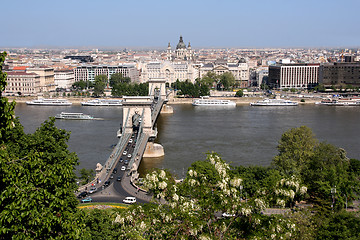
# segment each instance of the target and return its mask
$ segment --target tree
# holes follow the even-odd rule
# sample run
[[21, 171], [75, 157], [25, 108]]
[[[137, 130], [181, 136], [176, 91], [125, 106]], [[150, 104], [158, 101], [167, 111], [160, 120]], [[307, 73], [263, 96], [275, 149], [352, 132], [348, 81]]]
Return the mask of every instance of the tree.
[[210, 71], [206, 73], [201, 80], [201, 84], [207, 85], [208, 87], [212, 88], [214, 85], [215, 83], [216, 85], [219, 79], [219, 77], [220, 76], [216, 75], [216, 73]]
[[4, 53], [0, 53], [0, 110], [1, 108], [0, 115], [0, 146], [6, 141], [7, 137], [7, 133], [13, 128], [14, 124], [14, 114], [15, 102], [9, 103], [7, 98], [3, 97], [2, 94], [7, 84], [6, 79], [7, 79], [7, 75], [6, 73], [2, 71], [2, 66], [6, 56], [6, 52], [2, 52]]
[[95, 173], [93, 169], [88, 169], [88, 170], [84, 168], [83, 167], [80, 171], [80, 175], [79, 179], [83, 182], [80, 183], [83, 185], [89, 182], [90, 182], [90, 180], [94, 177], [94, 173]]
[[94, 93], [93, 91], [94, 96], [99, 96], [103, 94], [104, 94], [104, 90], [106, 86], [108, 80], [106, 75], [99, 75], [95, 77]]
[[227, 72], [223, 73], [223, 74], [219, 76], [219, 82], [223, 87], [225, 90], [229, 90], [229, 88], [233, 87], [235, 83], [235, 78], [231, 72]]
[[242, 89], [241, 89], [237, 91], [235, 95], [237, 97], [243, 97], [244, 94]]
[[279, 154], [274, 157], [272, 164], [281, 171], [285, 173], [292, 174], [298, 174], [305, 168], [306, 168], [311, 156], [314, 154], [314, 147], [318, 144], [310, 128], [304, 126], [299, 127], [291, 129], [285, 132], [282, 136], [277, 147]]
[[128, 77], [122, 77], [124, 76], [120, 73], [115, 73], [111, 75], [109, 82], [110, 87], [114, 87], [116, 85], [120, 83], [130, 83], [131, 81], [132, 80]]
[[86, 89], [87, 85], [87, 83], [85, 81], [81, 80], [77, 82], [75, 82], [72, 86], [72, 88], [76, 90], [81, 90]]

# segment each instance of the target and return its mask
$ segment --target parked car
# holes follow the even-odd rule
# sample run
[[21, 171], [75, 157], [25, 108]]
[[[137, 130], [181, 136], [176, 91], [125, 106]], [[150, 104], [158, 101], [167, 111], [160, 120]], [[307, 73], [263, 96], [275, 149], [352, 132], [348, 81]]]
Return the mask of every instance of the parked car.
[[111, 182], [110, 181], [106, 181], [104, 184], [105, 187], [109, 186]]
[[87, 198], [81, 200], [82, 203], [91, 202], [92, 202], [92, 198], [91, 197], [87, 197]]
[[121, 176], [118, 176], [117, 179], [117, 181], [121, 181]]
[[124, 150], [123, 155], [126, 155], [127, 153], [127, 151], [125, 151]]
[[130, 162], [127, 160], [125, 160], [124, 163], [126, 165]]
[[[113, 174], [116, 174], [117, 172], [117, 168], [114, 168], [113, 170]], [[111, 176], [110, 175], [110, 177], [111, 177]]]
[[97, 191], [97, 188], [95, 187], [91, 187], [89, 191], [89, 194], [91, 194]]
[[131, 139], [130, 138], [129, 143], [133, 143], [133, 139]]
[[126, 169], [125, 165], [124, 167], [123, 165], [121, 168], [121, 171], [125, 171]]
[[128, 158], [132, 158], [130, 157], [133, 155], [129, 154], [127, 156]]
[[110, 176], [110, 179], [113, 179], [114, 177], [114, 175], [112, 173]]
[[124, 203], [131, 204], [136, 203], [136, 198], [134, 197], [126, 197], [123, 201]]
[[123, 158], [121, 156], [119, 162], [122, 163], [123, 162]]
[[83, 198], [87, 196], [88, 194], [88, 192], [86, 191], [82, 192], [76, 197], [81, 198]]

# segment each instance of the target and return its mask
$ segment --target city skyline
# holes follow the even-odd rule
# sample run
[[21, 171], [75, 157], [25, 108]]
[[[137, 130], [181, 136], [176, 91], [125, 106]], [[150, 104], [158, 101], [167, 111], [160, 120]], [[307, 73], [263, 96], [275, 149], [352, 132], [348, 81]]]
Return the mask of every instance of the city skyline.
[[285, 48], [298, 47], [310, 48], [359, 47], [360, 32], [354, 29], [360, 22], [355, 13], [360, 6], [360, 2], [355, 0], [335, 1], [287, 1], [283, 0], [265, 1], [261, 0], [254, 2], [228, 0], [190, 1], [186, 0], [181, 2], [163, 1], [149, 1], [139, 0], [135, 2], [120, 2], [112, 0], [104, 2], [79, 0], [72, 2], [67, 0], [59, 2], [39, 0], [35, 1], [9, 1], [2, 3], [3, 9], [3, 25], [0, 46], [4, 48], [13, 47], [78, 47], [110, 48], [133, 47], [166, 48], [169, 41], [174, 49], [181, 34], [186, 44], [190, 41], [194, 48]]

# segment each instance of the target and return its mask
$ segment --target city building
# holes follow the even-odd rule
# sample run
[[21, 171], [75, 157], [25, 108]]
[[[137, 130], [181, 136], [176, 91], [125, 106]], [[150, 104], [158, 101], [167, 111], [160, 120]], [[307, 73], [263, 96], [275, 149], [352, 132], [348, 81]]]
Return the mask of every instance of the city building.
[[146, 82], [150, 79], [156, 79], [161, 78], [166, 79], [166, 83], [170, 84], [177, 81], [175, 80], [183, 81], [188, 80], [195, 83], [195, 79], [198, 75], [197, 73], [198, 71], [192, 64], [188, 63], [179, 63], [166, 61], [156, 62], [152, 62], [139, 64], [140, 71], [141, 75], [140, 82]]
[[224, 61], [220, 61], [218, 60], [213, 63], [211, 63], [203, 64], [200, 68], [200, 78], [201, 78], [209, 72], [213, 72], [217, 74], [218, 75], [220, 75], [226, 72], [231, 72], [234, 77], [235, 77], [236, 85], [242, 88], [245, 88], [249, 86], [249, 69], [247, 63], [242, 61], [239, 61], [239, 63], [228, 63]]
[[320, 78], [319, 83], [327, 86], [346, 86], [344, 85], [360, 86], [360, 62], [336, 62], [334, 63], [330, 63], [324, 64], [320, 66]]
[[269, 66], [269, 75], [268, 82], [270, 87], [278, 89], [290, 88], [303, 89], [307, 89], [312, 88], [319, 83], [319, 64], [284, 64], [280, 65]]
[[74, 69], [74, 72], [75, 82], [81, 81], [88, 81], [93, 82], [95, 81], [95, 77], [99, 75], [106, 75], [109, 80], [111, 76], [111, 75], [115, 73], [120, 73], [125, 77], [130, 77], [132, 82], [139, 82], [139, 73], [135, 66], [131, 65], [120, 65], [116, 66], [104, 65], [84, 65], [78, 67]]
[[72, 85], [75, 81], [74, 75], [74, 71], [71, 69], [60, 69], [54, 71], [54, 77], [56, 88], [57, 89], [70, 89]]
[[40, 92], [50, 92], [55, 91], [56, 85], [55, 86], [54, 74], [54, 70], [52, 67], [44, 66], [41, 66], [37, 67], [30, 67], [26, 69], [26, 72], [29, 73], [34, 73], [40, 76]]
[[4, 95], [10, 96], [14, 95], [29, 96], [36, 96], [40, 91], [40, 77], [38, 74], [32, 73], [28, 73], [24, 71], [9, 71], [11, 72], [7, 72], [7, 85], [4, 92]]
[[193, 53], [192, 48], [189, 41], [188, 47], [186, 47], [186, 45], [183, 40], [182, 36], [181, 35], [175, 51], [172, 51], [171, 47], [170, 42], [169, 42], [167, 50], [167, 60], [172, 61], [176, 60], [185, 61], [189, 61], [193, 60]]

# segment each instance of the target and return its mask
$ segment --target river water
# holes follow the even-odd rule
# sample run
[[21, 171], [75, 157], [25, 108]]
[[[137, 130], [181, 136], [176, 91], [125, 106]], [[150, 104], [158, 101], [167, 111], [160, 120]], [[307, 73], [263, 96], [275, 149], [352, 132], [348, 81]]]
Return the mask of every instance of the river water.
[[[343, 148], [347, 151], [348, 157], [360, 159], [360, 129], [359, 125], [360, 115], [360, 107], [336, 107], [313, 105], [304, 105], [296, 107], [253, 107], [246, 105], [238, 106], [234, 108], [220, 108], [196, 107], [189, 105], [171, 105], [174, 109], [174, 114], [161, 114], [157, 122], [158, 134], [157, 142], [163, 145], [165, 153], [165, 157], [159, 158], [143, 159], [139, 171], [143, 174], [147, 169], [156, 168], [163, 168], [168, 169], [179, 177], [183, 177], [186, 170], [194, 161], [206, 159], [206, 153], [213, 151], [219, 153], [224, 160], [235, 166], [242, 165], [257, 165], [266, 166], [270, 165], [272, 159], [277, 153], [276, 147], [282, 133], [288, 129], [305, 125], [311, 128], [319, 140], [327, 142]], [[63, 107], [29, 106], [18, 102], [15, 111], [27, 133], [32, 133], [49, 117], [61, 112], [81, 112], [92, 115], [100, 120], [81, 121], [57, 120], [55, 125], [72, 133], [68, 144], [70, 151], [76, 152], [80, 160], [79, 168], [94, 168], [98, 162], [103, 164], [110, 154], [113, 146], [118, 141], [116, 134], [122, 120], [122, 107], [83, 107], [79, 105]]]

